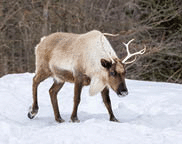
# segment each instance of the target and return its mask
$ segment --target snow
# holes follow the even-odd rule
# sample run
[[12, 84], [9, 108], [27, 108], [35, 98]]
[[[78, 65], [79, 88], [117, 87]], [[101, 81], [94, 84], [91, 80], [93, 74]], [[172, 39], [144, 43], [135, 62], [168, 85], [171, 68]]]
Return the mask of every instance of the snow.
[[58, 94], [59, 106], [62, 117], [67, 121], [60, 124], [55, 121], [48, 91], [52, 84], [53, 83], [51, 78], [46, 80], [40, 84], [38, 93], [39, 107], [39, 111], [35, 119], [30, 120], [27, 116], [28, 110], [32, 103], [32, 79], [34, 74], [27, 73], [23, 74], [15, 74], [7, 75], [1, 78], [0, 79], [0, 144], [32, 144], [36, 143], [53, 144], [140, 144], [182, 144], [182, 85], [178, 84], [174, 84], [154, 82], [146, 82], [142, 81], [126, 80], [127, 86], [129, 90], [129, 95], [123, 98], [119, 98], [112, 90], [110, 93], [114, 114], [122, 123], [111, 122], [108, 120], [109, 116], [103, 103], [100, 94], [93, 96], [89, 96], [88, 91], [88, 87], [84, 87], [82, 94], [82, 98], [78, 112], [78, 116], [81, 122], [79, 123], [70, 123], [69, 121], [73, 106], [73, 84], [66, 83]]

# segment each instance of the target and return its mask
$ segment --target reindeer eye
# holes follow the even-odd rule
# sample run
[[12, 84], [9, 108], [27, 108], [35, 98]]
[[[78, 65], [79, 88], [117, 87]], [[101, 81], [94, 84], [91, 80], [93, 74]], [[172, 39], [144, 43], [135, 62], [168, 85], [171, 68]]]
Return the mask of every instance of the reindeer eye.
[[113, 72], [110, 72], [111, 77], [112, 76], [116, 76], [116, 72], [115, 71], [111, 71]]

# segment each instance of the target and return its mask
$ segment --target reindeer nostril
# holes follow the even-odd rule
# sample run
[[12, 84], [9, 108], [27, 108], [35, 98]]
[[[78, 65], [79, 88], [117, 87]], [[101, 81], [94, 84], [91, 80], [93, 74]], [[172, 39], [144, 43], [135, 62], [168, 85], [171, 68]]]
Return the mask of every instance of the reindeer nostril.
[[126, 92], [121, 92], [121, 95], [125, 96], [128, 95], [128, 91], [124, 91]]
[[123, 92], [119, 92], [118, 95], [119, 97], [123, 97], [127, 95], [128, 95], [128, 91], [121, 91]]

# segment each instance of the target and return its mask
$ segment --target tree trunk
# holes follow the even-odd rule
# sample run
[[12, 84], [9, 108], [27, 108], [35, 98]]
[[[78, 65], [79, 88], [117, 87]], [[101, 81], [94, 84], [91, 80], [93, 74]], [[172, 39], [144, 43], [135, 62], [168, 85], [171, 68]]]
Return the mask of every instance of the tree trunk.
[[50, 0], [48, 0], [44, 3], [43, 10], [43, 14], [44, 22], [42, 30], [42, 36], [44, 36], [48, 34], [48, 15], [49, 17], [48, 9], [50, 2]]

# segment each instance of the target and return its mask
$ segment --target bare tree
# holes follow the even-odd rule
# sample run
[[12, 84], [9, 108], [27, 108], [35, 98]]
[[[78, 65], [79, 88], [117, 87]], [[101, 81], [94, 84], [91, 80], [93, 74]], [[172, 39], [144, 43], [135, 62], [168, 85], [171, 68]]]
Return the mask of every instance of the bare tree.
[[25, 71], [34, 72], [34, 48], [42, 36], [58, 31], [79, 33], [83, 33], [95, 29], [105, 32], [114, 33], [118, 33], [121, 35], [113, 38], [107, 37], [120, 58], [124, 57], [127, 54], [121, 42], [126, 42], [130, 39], [134, 38], [137, 40], [132, 45], [132, 50], [133, 52], [138, 50], [142, 44], [147, 44], [147, 53], [135, 63], [127, 67], [128, 71], [127, 78], [138, 79], [173, 82], [182, 83], [182, 72], [181, 68], [182, 62], [181, 50], [182, 40], [182, 21], [181, 17], [182, 13], [182, 3], [177, 0], [115, 0], [60, 0], [25, 0], [27, 1], [17, 0], [16, 1], [8, 0], [0, 2], [0, 76], [8, 73], [27, 72]]

